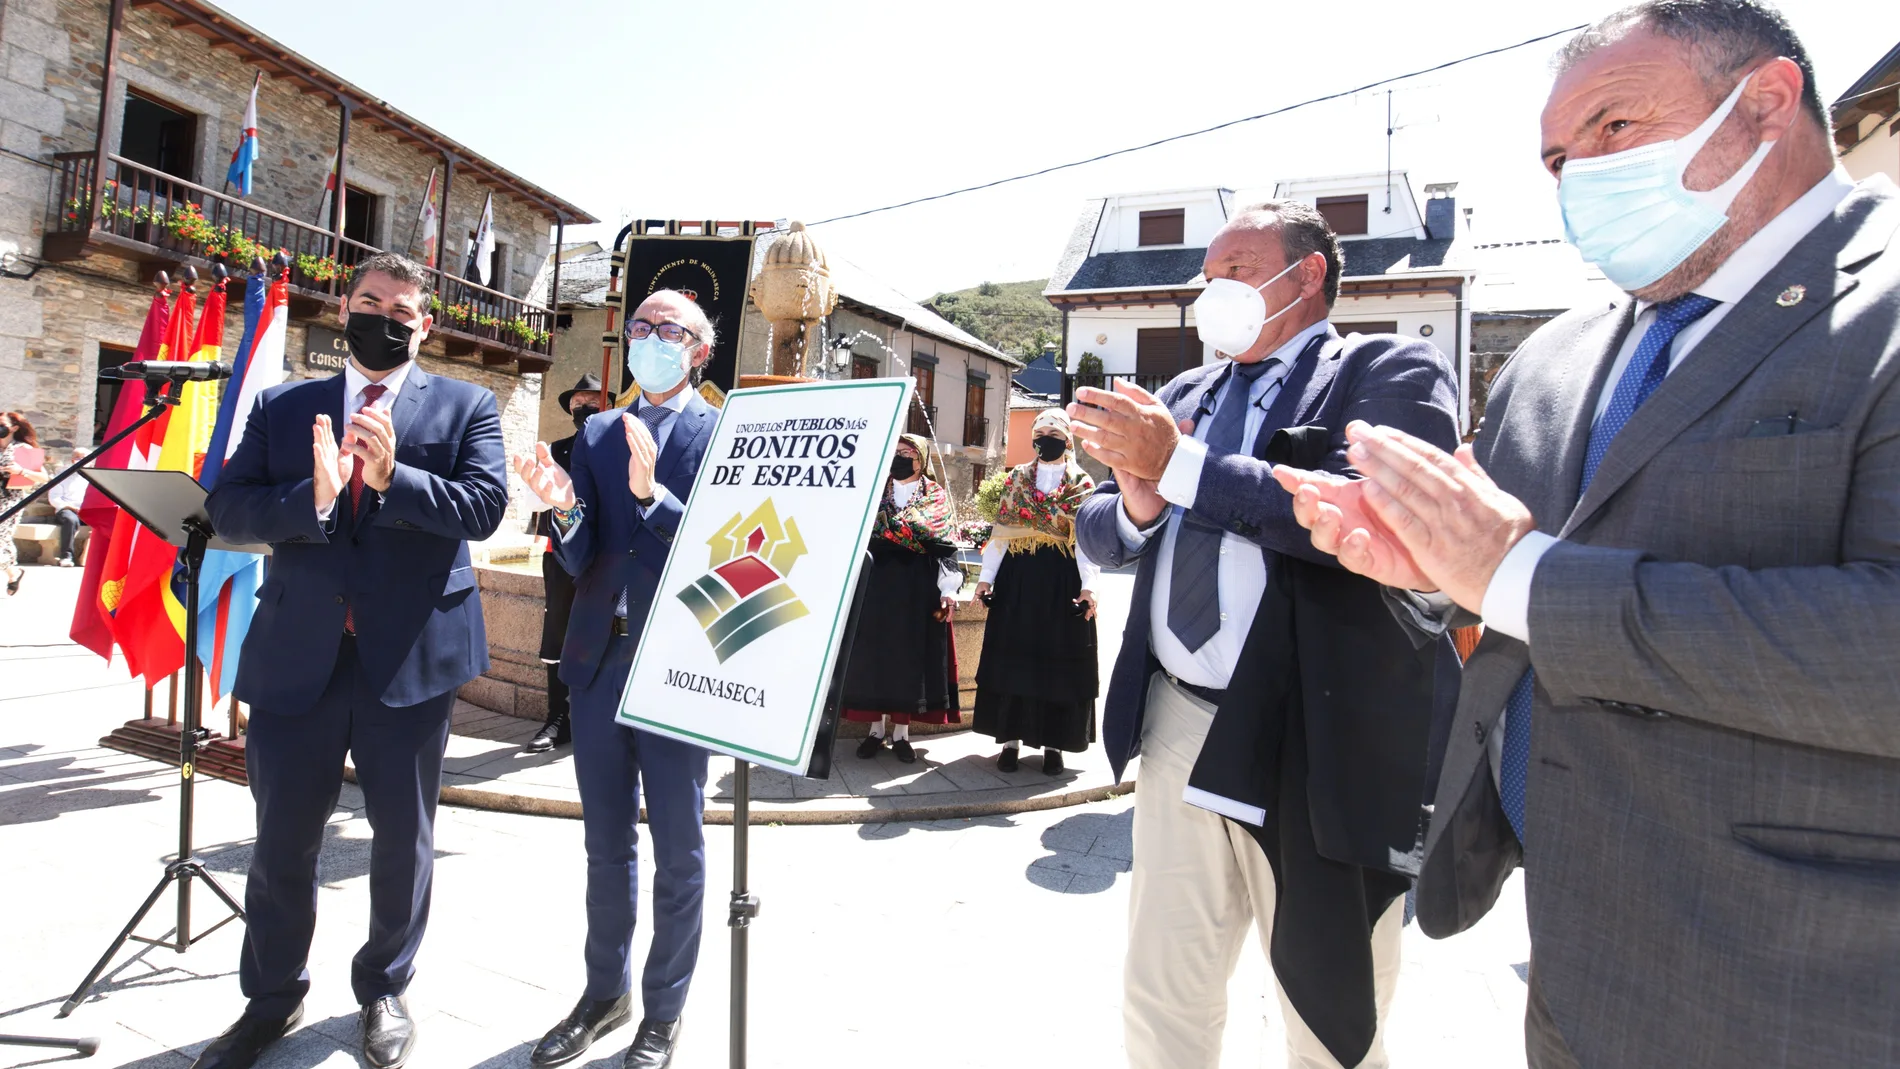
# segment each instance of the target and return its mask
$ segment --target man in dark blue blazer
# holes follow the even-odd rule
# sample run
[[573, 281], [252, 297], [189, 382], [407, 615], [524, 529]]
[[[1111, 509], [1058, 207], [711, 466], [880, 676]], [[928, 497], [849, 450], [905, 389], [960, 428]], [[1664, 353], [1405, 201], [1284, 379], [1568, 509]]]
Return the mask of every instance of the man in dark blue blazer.
[[[1278, 200], [1237, 214], [1210, 243], [1196, 318], [1201, 339], [1231, 359], [1185, 371], [1154, 397], [1124, 382], [1113, 392], [1083, 390], [1071, 411], [1078, 434], [1114, 474], [1077, 515], [1078, 541], [1105, 568], [1140, 560], [1126, 631], [1107, 695], [1103, 739], [1116, 776], [1140, 753], [1124, 1002], [1125, 1041], [1131, 1067], [1212, 1068], [1218, 1064], [1229, 976], [1252, 921], [1276, 968], [1292, 1065], [1385, 1065], [1377, 1031], [1396, 981], [1403, 881], [1402, 872], [1419, 828], [1431, 693], [1429, 649], [1420, 662], [1370, 582], [1345, 591], [1330, 576], [1345, 576], [1292, 518], [1291, 499], [1272, 479], [1269, 448], [1295, 450], [1302, 460], [1346, 473], [1344, 429], [1356, 417], [1401, 424], [1434, 441], [1456, 441], [1456, 386], [1450, 362], [1428, 343], [1391, 335], [1340, 337], [1327, 322], [1341, 272], [1339, 245], [1325, 220], [1308, 204]], [[1308, 679], [1317, 672], [1343, 683], [1388, 671], [1407, 685], [1342, 701]]]
[[246, 890], [247, 929], [238, 974], [249, 1005], [243, 1017], [199, 1055], [197, 1069], [243, 1069], [300, 1019], [309, 981], [306, 962], [314, 928], [318, 854], [340, 790], [345, 754], [352, 756], [372, 827], [370, 936], [353, 961], [351, 980], [362, 1014], [365, 1059], [376, 1069], [400, 1067], [415, 1042], [404, 994], [426, 923], [432, 882], [434, 815], [455, 692], [489, 666], [482, 613], [466, 542], [491, 536], [503, 518], [507, 495], [504, 439], [493, 394], [475, 385], [425, 373], [413, 360], [429, 329], [427, 277], [420, 265], [381, 253], [359, 264], [341, 316], [353, 357], [342, 375], [275, 386], [261, 395], [206, 507], [218, 535], [239, 543], [270, 543], [274, 555], [242, 653], [235, 694], [253, 707], [246, 742], [247, 769], [257, 811], [257, 837]]
[[642, 390], [631, 406], [591, 417], [574, 442], [570, 469], [556, 465], [545, 442], [514, 462], [525, 483], [554, 511], [554, 553], [578, 582], [560, 666], [569, 687], [576, 775], [582, 799], [587, 869], [586, 990], [572, 1012], [548, 1032], [529, 1056], [536, 1067], [558, 1066], [580, 1057], [596, 1039], [631, 1019], [632, 947], [637, 897], [637, 842], [642, 794], [655, 850], [653, 937], [642, 977], [643, 1018], [623, 1064], [630, 1069], [661, 1069], [671, 1061], [700, 942], [705, 875], [702, 817], [709, 754], [700, 748], [617, 724], [616, 715], [658, 583], [718, 415], [692, 386], [692, 373], [711, 357], [715, 328], [693, 299], [663, 289], [647, 297], [626, 323], [628, 367]]

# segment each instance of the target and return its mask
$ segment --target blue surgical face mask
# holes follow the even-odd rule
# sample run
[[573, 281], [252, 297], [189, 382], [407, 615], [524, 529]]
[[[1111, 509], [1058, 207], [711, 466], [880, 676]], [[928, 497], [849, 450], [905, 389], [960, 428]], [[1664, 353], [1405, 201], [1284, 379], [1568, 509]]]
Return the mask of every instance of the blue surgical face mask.
[[1558, 193], [1568, 241], [1618, 287], [1633, 292], [1658, 281], [1679, 266], [1727, 222], [1726, 210], [1758, 169], [1776, 141], [1764, 141], [1737, 173], [1713, 191], [1690, 191], [1681, 182], [1687, 167], [1735, 107], [1752, 71], [1702, 124], [1680, 140], [1666, 140], [1603, 156], [1564, 161]]
[[626, 359], [628, 370], [642, 390], [651, 393], [663, 393], [678, 385], [686, 375], [687, 367], [686, 346], [682, 343], [669, 343], [662, 340], [657, 333], [629, 342]]

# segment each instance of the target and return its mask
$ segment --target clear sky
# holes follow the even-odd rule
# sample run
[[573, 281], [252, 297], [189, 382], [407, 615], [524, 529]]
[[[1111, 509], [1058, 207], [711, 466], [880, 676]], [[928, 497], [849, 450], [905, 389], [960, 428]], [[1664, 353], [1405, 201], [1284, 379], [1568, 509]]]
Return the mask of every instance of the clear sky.
[[[333, 0], [318, 4], [216, 0], [233, 14], [399, 108], [606, 220], [603, 242], [628, 218], [826, 218], [1038, 169], [1272, 109], [1592, 20], [1617, 5], [1583, 0], [1416, 2], [1341, 0], [1325, 3], [984, 0], [926, 3], [909, 0], [686, 0]], [[1046, 277], [1085, 199], [1106, 194], [1217, 185], [1247, 190], [1281, 179], [1382, 170], [1386, 164], [1386, 96], [1382, 89], [1145, 152], [964, 196], [817, 229], [823, 244], [916, 298], [977, 283]], [[1536, 117], [1547, 91], [1553, 40], [1396, 86], [1393, 160], [1415, 183], [1454, 181], [1480, 241], [1561, 237], [1551, 182], [1537, 162]], [[1783, 6], [1814, 57], [1824, 99], [1832, 100], [1900, 39], [1900, 4], [1855, 0], [1788, 0]]]

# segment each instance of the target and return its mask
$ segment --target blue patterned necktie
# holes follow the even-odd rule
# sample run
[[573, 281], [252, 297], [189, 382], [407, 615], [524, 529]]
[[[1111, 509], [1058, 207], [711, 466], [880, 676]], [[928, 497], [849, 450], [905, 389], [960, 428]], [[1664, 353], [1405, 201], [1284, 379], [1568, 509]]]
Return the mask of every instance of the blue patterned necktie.
[[[1716, 307], [1721, 302], [1693, 293], [1655, 305], [1656, 317], [1646, 331], [1613, 392], [1610, 402], [1593, 426], [1587, 446], [1579, 491], [1579, 501], [1588, 489], [1610, 445], [1638, 408], [1651, 396], [1669, 372], [1671, 344], [1681, 331]], [[1506, 815], [1521, 844], [1524, 840], [1525, 796], [1531, 735], [1535, 672], [1528, 668], [1518, 681], [1505, 706], [1506, 719], [1499, 774], [1500, 799]]]
[[[1202, 520], [1189, 510], [1180, 515], [1173, 554], [1167, 616], [1168, 627], [1192, 654], [1219, 632], [1218, 567], [1222, 530]], [[1251, 391], [1255, 383], [1281, 361], [1269, 359], [1248, 364], [1232, 363], [1217, 410], [1203, 440], [1210, 453], [1242, 451]]]
[[[647, 403], [643, 400], [636, 415], [652, 435], [657, 445], [660, 440], [660, 428], [673, 413], [672, 410], [662, 405]], [[616, 615], [623, 618], [629, 616], [629, 598], [627, 589], [623, 588], [620, 592], [616, 606]]]

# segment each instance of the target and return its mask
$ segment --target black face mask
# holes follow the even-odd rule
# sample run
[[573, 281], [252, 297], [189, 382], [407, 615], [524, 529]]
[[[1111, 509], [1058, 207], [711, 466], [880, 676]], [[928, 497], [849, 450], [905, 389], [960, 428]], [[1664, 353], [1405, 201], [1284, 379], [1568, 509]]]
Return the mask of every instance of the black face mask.
[[890, 470], [891, 477], [899, 481], [907, 481], [915, 474], [915, 459], [905, 456], [898, 456], [893, 459]]
[[373, 372], [392, 370], [411, 359], [409, 345], [415, 330], [409, 326], [382, 315], [362, 313], [351, 313], [346, 324], [345, 333], [352, 354], [363, 369]]
[[589, 418], [601, 411], [597, 405], [585, 404], [572, 411], [574, 423], [577, 430], [582, 429]]
[[1040, 459], [1045, 462], [1054, 462], [1060, 459], [1067, 450], [1067, 443], [1059, 438], [1044, 436], [1035, 439], [1035, 449]]

